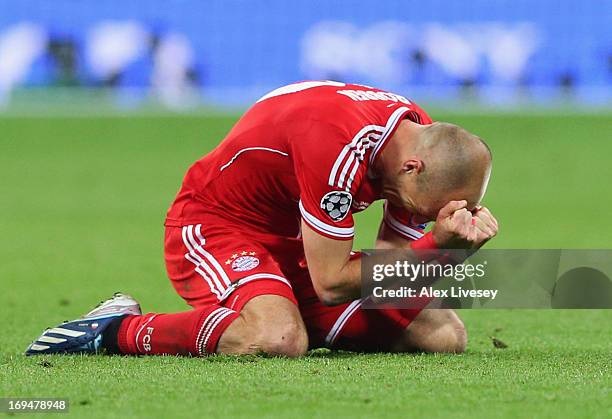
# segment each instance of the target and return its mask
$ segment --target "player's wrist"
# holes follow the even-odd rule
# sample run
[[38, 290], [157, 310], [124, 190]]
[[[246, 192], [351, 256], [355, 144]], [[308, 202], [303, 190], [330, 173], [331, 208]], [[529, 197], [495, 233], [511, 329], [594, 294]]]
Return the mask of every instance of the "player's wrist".
[[420, 238], [410, 243], [411, 250], [435, 250], [440, 249], [434, 237], [433, 232], [428, 232]]
[[438, 245], [433, 232], [429, 232], [419, 239], [412, 242], [410, 246], [416, 255], [418, 257], [425, 262], [431, 262], [435, 260], [442, 265], [449, 264], [456, 265], [461, 263], [471, 254], [467, 251], [462, 251], [457, 249], [451, 250], [445, 250], [445, 248]]

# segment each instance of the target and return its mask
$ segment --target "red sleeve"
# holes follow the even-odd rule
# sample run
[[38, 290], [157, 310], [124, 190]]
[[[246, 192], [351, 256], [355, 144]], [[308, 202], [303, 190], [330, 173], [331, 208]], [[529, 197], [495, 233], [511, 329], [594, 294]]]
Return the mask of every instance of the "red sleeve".
[[417, 240], [423, 237], [426, 224], [417, 224], [412, 221], [412, 214], [408, 211], [401, 208], [395, 207], [388, 203], [385, 203], [383, 220], [386, 226], [407, 240]]
[[302, 218], [311, 228], [320, 234], [333, 239], [346, 240], [351, 239], [354, 235], [354, 224], [352, 212], [352, 188], [345, 185], [341, 187], [328, 180], [338, 156], [346, 146], [348, 136], [340, 128], [328, 123], [314, 121], [307, 133], [296, 138], [292, 139], [291, 153], [294, 163], [294, 167], [300, 190], [300, 198], [299, 207]]

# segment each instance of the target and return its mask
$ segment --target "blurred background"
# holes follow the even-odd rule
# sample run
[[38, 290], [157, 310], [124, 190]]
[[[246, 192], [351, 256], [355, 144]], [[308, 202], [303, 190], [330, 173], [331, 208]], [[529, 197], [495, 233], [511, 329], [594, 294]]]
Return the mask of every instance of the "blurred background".
[[486, 0], [455, 1], [353, 0], [320, 1], [298, 0], [78, 0], [0, 0], [0, 112], [48, 112], [74, 109], [80, 111], [164, 109], [179, 111], [243, 108], [268, 91], [285, 84], [306, 79], [329, 79], [375, 85], [439, 107], [478, 106], [495, 109], [530, 106], [557, 107], [570, 105], [588, 108], [610, 107], [612, 99], [612, 2], [600, 0], [500, 0], [493, 2]]
[[[155, 359], [52, 360], [55, 368], [18, 355], [42, 329], [91, 310], [92, 304], [120, 290], [140, 299], [145, 311], [170, 312], [188, 309], [166, 278], [163, 256], [164, 218], [188, 166], [214, 148], [252, 102], [274, 88], [305, 79], [330, 79], [374, 85], [408, 97], [424, 107], [433, 119], [457, 123], [485, 139], [494, 152], [493, 174], [484, 202], [500, 221], [500, 232], [487, 248], [612, 248], [612, 163], [612, 0], [593, 0], [0, 0], [0, 371], [0, 389], [13, 396], [40, 396], [40, 382], [44, 379], [46, 396], [69, 397], [77, 416], [93, 418], [113, 416], [187, 417], [197, 410], [211, 416], [252, 417], [254, 411], [295, 416], [296, 407], [313, 406], [312, 414], [376, 416], [376, 412], [415, 412], [415, 399], [424, 408], [446, 402], [449, 415], [457, 416], [457, 406], [469, 406], [476, 416], [551, 416], [602, 416], [612, 387], [605, 365], [609, 365], [612, 311], [462, 312], [470, 334], [470, 353], [458, 361], [395, 358], [344, 377], [362, 389], [346, 399], [346, 381], [334, 381], [334, 363], [325, 358], [320, 370], [331, 380], [324, 397], [301, 390], [318, 388], [322, 377], [310, 359], [296, 370], [281, 362], [273, 375], [259, 364], [191, 362], [170, 357]], [[372, 248], [383, 210], [379, 204], [357, 215], [356, 249]], [[219, 403], [218, 392], [198, 392], [186, 398], [183, 388], [213, 383], [226, 394], [240, 394], [245, 403]], [[511, 345], [507, 352], [495, 352], [489, 340], [493, 334]], [[249, 366], [249, 378], [236, 389], [236, 370]], [[385, 396], [377, 400], [372, 380], [380, 383]], [[476, 391], [456, 395], [456, 382]], [[102, 366], [101, 373], [91, 374], [91, 365]], [[390, 379], [379, 373], [387, 368]]]

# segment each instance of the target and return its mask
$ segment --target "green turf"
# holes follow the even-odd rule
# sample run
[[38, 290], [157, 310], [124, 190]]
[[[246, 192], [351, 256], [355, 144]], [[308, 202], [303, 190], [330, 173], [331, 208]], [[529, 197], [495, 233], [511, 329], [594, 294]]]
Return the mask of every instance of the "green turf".
[[[132, 358], [118, 357], [63, 357], [25, 358], [20, 353], [43, 328], [76, 316], [89, 309], [92, 304], [120, 289], [139, 297], [146, 311], [174, 311], [187, 309], [165, 278], [162, 256], [163, 217], [189, 164], [214, 146], [236, 118], [170, 117], [150, 118], [0, 119], [0, 397], [69, 397], [72, 414], [87, 417], [255, 417], [517, 417], [612, 417], [612, 311], [462, 311], [471, 338], [467, 353], [459, 356], [419, 355], [367, 355], [317, 352], [298, 360], [249, 357], [192, 359], [167, 357]], [[502, 116], [434, 115], [438, 119], [459, 123], [489, 140], [494, 153], [494, 172], [486, 202], [500, 219], [501, 232], [491, 246], [515, 248], [560, 247], [611, 248], [612, 166], [612, 116]], [[379, 213], [373, 208], [358, 217], [356, 248], [371, 246]], [[489, 337], [495, 335], [509, 345], [507, 349], [494, 349]]]

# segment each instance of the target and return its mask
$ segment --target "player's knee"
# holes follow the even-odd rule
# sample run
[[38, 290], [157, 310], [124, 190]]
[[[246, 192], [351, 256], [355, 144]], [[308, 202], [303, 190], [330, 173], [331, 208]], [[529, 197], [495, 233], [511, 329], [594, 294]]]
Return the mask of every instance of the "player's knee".
[[466, 351], [468, 340], [468, 334], [466, 329], [462, 321], [460, 326], [456, 331], [458, 339], [456, 348], [457, 348], [456, 352], [458, 353], [462, 353]]
[[240, 314], [228, 328], [222, 337], [218, 349], [218, 353], [237, 354], [250, 354], [265, 353], [278, 356], [297, 357], [305, 354], [308, 348], [308, 337], [304, 323], [298, 310], [294, 303], [282, 297], [274, 295], [262, 295], [251, 300], [245, 305]]
[[251, 321], [240, 314], [222, 337], [219, 345], [218, 352], [228, 354], [255, 354], [264, 353], [276, 356], [298, 357], [305, 354], [308, 348], [308, 337], [303, 323], [296, 321]]
[[467, 332], [463, 323], [459, 317], [452, 311], [431, 311], [423, 314], [423, 318], [416, 320], [407, 330], [404, 350], [445, 353], [463, 353], [467, 345]]
[[457, 320], [428, 330], [421, 331], [422, 335], [416, 339], [413, 338], [413, 348], [417, 350], [432, 353], [463, 353], [467, 345], [467, 333], [461, 320]]
[[442, 333], [444, 334], [439, 350], [436, 352], [461, 353], [465, 352], [467, 344], [467, 332], [463, 323], [459, 318], [457, 320], [444, 326]]
[[307, 352], [308, 346], [308, 337], [305, 328], [301, 325], [297, 323], [288, 323], [282, 325], [272, 326], [266, 330], [260, 333], [255, 344], [260, 351], [272, 355], [292, 357], [298, 357], [303, 355]]

